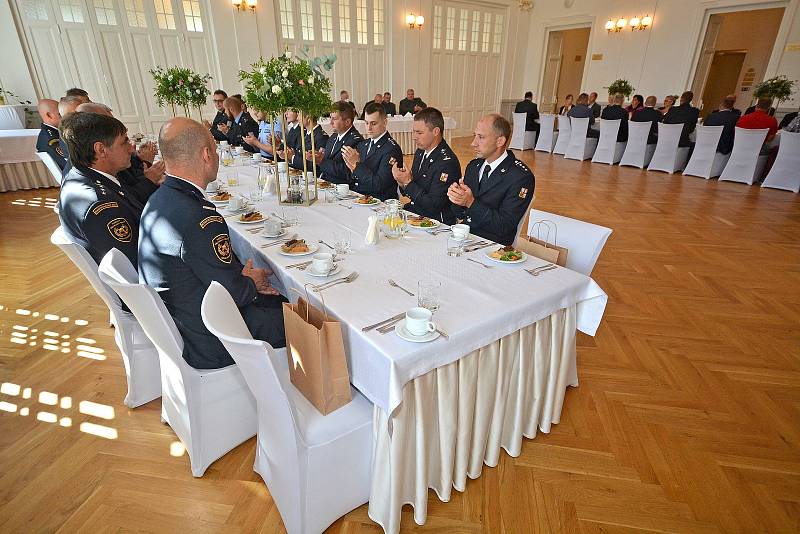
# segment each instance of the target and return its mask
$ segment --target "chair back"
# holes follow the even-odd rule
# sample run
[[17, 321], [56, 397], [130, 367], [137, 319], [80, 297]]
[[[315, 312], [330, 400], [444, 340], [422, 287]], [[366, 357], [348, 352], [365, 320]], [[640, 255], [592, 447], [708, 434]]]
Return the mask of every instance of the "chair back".
[[734, 181], [752, 184], [755, 178], [759, 155], [765, 139], [768, 133], [769, 129], [748, 129], [736, 127], [734, 137], [734, 145], [729, 159], [719, 179], [724, 180]]
[[657, 170], [672, 173], [680, 166], [675, 163], [678, 157], [678, 146], [683, 128], [683, 124], [674, 124], [658, 123], [658, 139], [655, 151], [647, 170]]
[[539, 135], [536, 143], [535, 150], [550, 153], [552, 152], [555, 144], [554, 138], [555, 116], [554, 114], [542, 113], [539, 118], [540, 126]]
[[573, 270], [590, 276], [594, 266], [612, 230], [598, 225], [531, 208], [528, 225], [528, 232], [530, 236], [534, 224], [543, 220], [552, 221], [557, 227], [557, 236], [549, 236], [556, 241], [556, 245], [568, 248], [566, 267]]
[[698, 126], [696, 129], [696, 143], [691, 157], [686, 167], [682, 174], [706, 178], [719, 175], [713, 174], [715, 161], [717, 161], [717, 148], [724, 126]]
[[621, 160], [620, 161], [620, 166], [634, 166], [640, 168], [644, 168], [649, 164], [653, 154], [654, 146], [647, 143], [651, 126], [651, 122], [639, 122], [629, 121], [628, 126], [629, 132], [628, 140]]
[[558, 115], [558, 135], [553, 152], [555, 154], [559, 154], [564, 155], [566, 152], [570, 142], [572, 127], [571, 122], [569, 117], [565, 115]]
[[515, 113], [513, 115], [512, 134], [509, 146], [510, 149], [524, 150], [526, 146], [524, 146], [527, 117], [527, 113]]
[[776, 159], [770, 171], [761, 186], [788, 190], [797, 193], [800, 191], [800, 133], [795, 133], [786, 131], [782, 131], [779, 135], [780, 143]]
[[[571, 127], [571, 134], [568, 146], [564, 156], [569, 159], [583, 160], [587, 159], [587, 152], [593, 153], [597, 143], [596, 139], [587, 138], [589, 126], [589, 118], [578, 118], [570, 117]], [[593, 149], [587, 149], [587, 143], [593, 143]]]
[[616, 163], [617, 139], [621, 123], [621, 119], [612, 120], [604, 119], [600, 121], [600, 135], [598, 144], [591, 162], [612, 164]]
[[61, 170], [50, 154], [46, 152], [38, 152], [36, 153], [39, 158], [45, 165], [55, 181], [56, 185], [60, 186], [62, 182], [63, 178]]

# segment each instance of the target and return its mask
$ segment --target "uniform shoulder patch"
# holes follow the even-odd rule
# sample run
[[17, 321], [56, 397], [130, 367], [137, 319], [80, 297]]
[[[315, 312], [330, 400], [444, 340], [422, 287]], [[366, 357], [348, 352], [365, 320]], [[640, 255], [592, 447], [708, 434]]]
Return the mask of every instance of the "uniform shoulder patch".
[[232, 257], [232, 253], [230, 239], [228, 234], [218, 234], [211, 241], [212, 248], [217, 258], [222, 262], [227, 264], [231, 263]]
[[203, 230], [208, 225], [214, 222], [224, 223], [223, 217], [219, 215], [212, 215], [214, 216], [209, 216], [200, 221], [199, 225]]
[[120, 217], [111, 220], [107, 225], [108, 230], [114, 239], [121, 242], [126, 243], [130, 242], [132, 238], [132, 230], [131, 226], [125, 218]]
[[443, 173], [445, 172], [441, 173], [440, 178], [439, 177], [440, 182], [446, 182], [448, 178], [448, 173]]
[[59, 143], [59, 139], [57, 138], [53, 138], [48, 141], [48, 144], [52, 146], [53, 145], [58, 145]]
[[91, 210], [94, 215], [98, 215], [106, 209], [115, 208], [119, 207], [117, 202], [106, 202], [96, 206], [96, 207]]
[[522, 189], [521, 187], [519, 194], [519, 198], [526, 198], [526, 197], [528, 193], [528, 189], [523, 187]]

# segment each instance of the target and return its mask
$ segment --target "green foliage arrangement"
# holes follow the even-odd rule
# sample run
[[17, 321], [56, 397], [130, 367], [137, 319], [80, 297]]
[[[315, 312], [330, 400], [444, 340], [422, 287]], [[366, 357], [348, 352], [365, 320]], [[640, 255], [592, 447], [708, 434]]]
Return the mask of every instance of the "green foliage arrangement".
[[754, 97], [759, 98], [771, 98], [774, 102], [774, 107], [777, 108], [780, 102], [790, 99], [794, 91], [797, 81], [790, 80], [784, 75], [780, 75], [766, 80], [756, 86], [753, 93]]
[[634, 87], [625, 79], [617, 79], [611, 84], [607, 87], [608, 93], [612, 95], [619, 94], [623, 95], [627, 98], [634, 93]]
[[11, 91], [6, 89], [0, 84], [0, 105], [10, 104], [10, 98], [16, 100], [18, 104], [28, 105], [31, 104], [31, 100], [26, 100]]
[[167, 103], [172, 107], [173, 116], [176, 116], [176, 106], [183, 108], [186, 116], [190, 116], [190, 108], [196, 108], [202, 117], [201, 109], [206, 103], [210, 90], [207, 83], [213, 78], [208, 74], [201, 75], [187, 68], [176, 67], [163, 68], [159, 66], [150, 70], [154, 82], [155, 90], [154, 95], [159, 106], [164, 108]]

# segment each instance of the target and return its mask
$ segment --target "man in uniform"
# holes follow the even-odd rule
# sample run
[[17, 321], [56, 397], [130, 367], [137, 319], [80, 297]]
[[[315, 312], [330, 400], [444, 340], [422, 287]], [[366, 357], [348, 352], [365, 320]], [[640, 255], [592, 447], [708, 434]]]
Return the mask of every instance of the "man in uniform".
[[392, 116], [397, 114], [396, 106], [391, 100], [392, 96], [390, 92], [384, 92], [382, 99], [382, 103], [387, 115]]
[[58, 109], [58, 102], [51, 99], [40, 99], [38, 105], [38, 111], [42, 121], [42, 125], [38, 137], [36, 147], [38, 152], [47, 152], [53, 160], [59, 167], [63, 171], [66, 164], [66, 157], [64, 152], [60, 145], [60, 135], [58, 130], [61, 119]]
[[[59, 101], [58, 106], [59, 114], [62, 120], [70, 113], [74, 112], [81, 103], [89, 102], [88, 97], [76, 95], [62, 97]], [[68, 173], [71, 168], [68, 149], [62, 138], [59, 141], [59, 146], [65, 158], [65, 164], [62, 170], [62, 177]]]
[[353, 126], [353, 121], [355, 117], [355, 109], [346, 103], [337, 102], [334, 107], [334, 111], [331, 112], [330, 120], [334, 133], [328, 140], [323, 150], [312, 153], [307, 145], [306, 159], [310, 162], [312, 158], [316, 160], [317, 168], [323, 171], [322, 178], [332, 183], [343, 184], [349, 184], [351, 179], [351, 173], [342, 156], [342, 146], [356, 147], [364, 139], [361, 135]]
[[285, 142], [283, 148], [287, 148], [298, 149], [301, 145], [299, 118], [298, 112], [290, 109], [285, 112], [286, 128]]
[[269, 342], [273, 347], [285, 347], [284, 325], [281, 304], [286, 301], [269, 283], [270, 270], [253, 267], [251, 259], [243, 266], [232, 250], [228, 226], [213, 204], [205, 199], [205, 189], [217, 176], [219, 160], [214, 141], [208, 129], [196, 121], [179, 116], [168, 121], [162, 126], [159, 137], [160, 148], [166, 164], [167, 178], [162, 186], [152, 195], [143, 212], [139, 240], [139, 265], [140, 279], [158, 291], [184, 340], [184, 359], [194, 368], [211, 369], [224, 367], [235, 363], [217, 338], [207, 330], [201, 316], [201, 302], [212, 280], [221, 283], [236, 303], [253, 337]]
[[370, 102], [365, 108], [366, 133], [369, 139], [364, 141], [356, 149], [345, 145], [342, 150], [343, 158], [352, 176], [349, 187], [359, 193], [376, 197], [382, 200], [397, 198], [397, 186], [392, 174], [393, 164], [402, 166], [403, 158], [402, 150], [387, 131], [387, 116], [381, 102]]
[[534, 175], [524, 163], [516, 159], [513, 153], [507, 149], [511, 134], [511, 127], [508, 121], [498, 114], [491, 114], [481, 118], [475, 128], [472, 146], [478, 156], [467, 165], [463, 179], [449, 187], [448, 193], [455, 215], [469, 225], [471, 233], [504, 245], [511, 245], [515, 241], [518, 226], [529, 207], [534, 191], [535, 182]]
[[215, 107], [217, 111], [212, 123], [210, 123], [204, 119], [203, 123], [210, 131], [216, 141], [228, 141], [227, 136], [218, 129], [219, 124], [224, 124], [228, 126], [229, 119], [224, 109], [224, 102], [228, 97], [227, 93], [223, 90], [219, 89], [214, 91], [212, 98]]
[[527, 91], [524, 96], [524, 100], [517, 103], [514, 110], [514, 113], [526, 113], [526, 124], [525, 131], [535, 131], [538, 138], [540, 126], [536, 121], [539, 117], [538, 106], [532, 102], [533, 94], [531, 91]]
[[143, 206], [125, 193], [116, 175], [121, 171], [129, 167], [133, 147], [128, 139], [126, 127], [115, 118], [93, 113], [70, 113], [61, 120], [61, 137], [68, 147], [73, 166], [61, 185], [59, 203], [59, 217], [63, 228], [72, 241], [84, 247], [98, 264], [110, 249], [117, 248], [125, 254], [133, 265], [137, 265], [137, 240], [140, 216]]
[[402, 117], [408, 113], [413, 114], [417, 112], [416, 108], [423, 109], [427, 107], [420, 97], [415, 97], [415, 93], [414, 89], [408, 88], [406, 98], [401, 100], [399, 104], [399, 113]]
[[[317, 118], [311, 115], [305, 115], [304, 131], [306, 154], [310, 154], [312, 146], [312, 133], [313, 135], [313, 146], [316, 151], [320, 150], [328, 144], [329, 137], [322, 127], [318, 124]], [[279, 159], [285, 159], [293, 169], [303, 170], [303, 146], [299, 134], [299, 125], [294, 129], [297, 133], [294, 146], [290, 141], [287, 133], [287, 145], [286, 149], [278, 152]], [[312, 170], [312, 162], [307, 160], [306, 167], [307, 172]], [[317, 176], [321, 173], [319, 166], [317, 166]]]
[[455, 223], [455, 217], [451, 210], [447, 196], [448, 187], [461, 178], [461, 167], [458, 158], [443, 138], [444, 132], [444, 118], [438, 109], [430, 107], [418, 112], [414, 118], [412, 134], [417, 147], [411, 168], [400, 168], [399, 162], [393, 166], [392, 174], [399, 187], [401, 198], [406, 210], [449, 224]]
[[354, 113], [355, 111], [355, 104], [350, 100], [348, 91], [344, 90], [340, 91], [340, 99], [336, 104], [335, 102], [335, 106], [339, 104], [340, 103], [345, 104], [353, 108]]
[[232, 122], [230, 126], [220, 123], [217, 127], [226, 137], [231, 146], [241, 146], [247, 151], [253, 153], [259, 152], [259, 149], [251, 146], [244, 141], [249, 133], [256, 137], [259, 135], [259, 127], [257, 122], [245, 111], [243, 102], [238, 98], [232, 96], [224, 99], [224, 106], [225, 112], [228, 118]]

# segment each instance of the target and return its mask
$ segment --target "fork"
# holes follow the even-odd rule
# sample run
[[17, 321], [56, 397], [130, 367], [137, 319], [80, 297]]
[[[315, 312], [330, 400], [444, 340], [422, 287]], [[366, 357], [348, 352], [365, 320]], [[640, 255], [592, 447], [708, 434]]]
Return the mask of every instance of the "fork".
[[344, 207], [347, 209], [352, 209], [353, 207], [353, 206], [345, 204], [338, 204], [339, 206]]
[[390, 286], [397, 288], [401, 290], [410, 296], [414, 298], [415, 294], [396, 283], [393, 279], [388, 279], [388, 282]]
[[533, 276], [537, 276], [544, 272], [551, 270], [557, 269], [557, 265], [549, 265], [536, 269], [526, 270], [526, 273], [527, 272]]
[[330, 249], [331, 250], [335, 250], [334, 247], [333, 247], [327, 243], [323, 240], [319, 239], [321, 240], [318, 240], [319, 243], [324, 245]]
[[357, 277], [358, 273], [354, 271], [351, 274], [344, 278], [337, 279], [327, 283], [314, 286], [313, 291], [315, 292], [319, 292], [339, 284], [346, 283], [350, 283], [354, 281]]
[[298, 234], [294, 234], [288, 238], [284, 240], [280, 240], [265, 244], [261, 245], [260, 249], [261, 248], [265, 248], [270, 247], [277, 245], [282, 245], [294, 239], [296, 239], [297, 235]]
[[470, 258], [466, 258], [467, 260], [477, 264], [485, 268], [490, 269], [493, 267], [489, 265], [488, 265], [474, 259]]

